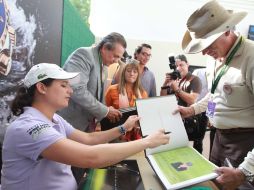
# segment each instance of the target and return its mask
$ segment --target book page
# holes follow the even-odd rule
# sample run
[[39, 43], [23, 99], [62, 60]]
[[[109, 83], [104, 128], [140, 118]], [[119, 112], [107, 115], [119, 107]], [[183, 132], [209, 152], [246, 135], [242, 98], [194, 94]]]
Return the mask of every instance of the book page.
[[150, 149], [146, 149], [146, 153], [147, 155], [179, 147], [188, 146], [188, 139], [180, 113], [173, 115], [173, 113], [178, 107], [176, 98], [173, 94], [168, 96], [164, 96], [145, 99], [140, 99], [136, 101], [136, 105], [138, 114], [141, 118], [140, 123], [142, 134], [143, 136], [151, 134], [160, 129], [164, 128], [166, 132], [170, 131], [170, 140], [169, 144], [160, 146], [156, 148]]
[[168, 189], [177, 189], [188, 186], [215, 178], [219, 175], [213, 172], [216, 167], [213, 163], [210, 162], [195, 150], [191, 147], [186, 146], [186, 147], [176, 149], [158, 153], [148, 156], [148, 159], [153, 167], [156, 173], [159, 177], [164, 185]]

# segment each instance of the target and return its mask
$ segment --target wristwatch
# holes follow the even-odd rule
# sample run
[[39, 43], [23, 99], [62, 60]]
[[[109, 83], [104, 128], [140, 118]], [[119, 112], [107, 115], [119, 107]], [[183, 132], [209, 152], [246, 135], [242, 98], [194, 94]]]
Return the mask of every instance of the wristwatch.
[[250, 172], [244, 168], [240, 166], [240, 167], [237, 168], [245, 175], [245, 178], [247, 181], [252, 183], [254, 180], [254, 174]]
[[125, 127], [122, 125], [121, 125], [117, 128], [119, 128], [119, 131], [121, 135], [125, 135], [127, 131]]

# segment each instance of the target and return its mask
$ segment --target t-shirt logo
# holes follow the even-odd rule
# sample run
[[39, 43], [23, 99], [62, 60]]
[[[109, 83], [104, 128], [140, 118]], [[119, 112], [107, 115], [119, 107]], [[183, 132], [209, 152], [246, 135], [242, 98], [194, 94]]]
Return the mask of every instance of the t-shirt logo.
[[51, 127], [49, 124], [41, 123], [43, 124], [37, 124], [29, 129], [27, 130], [29, 131], [27, 131], [29, 135], [31, 135], [34, 140], [36, 140], [40, 134], [41, 134], [47, 130], [47, 129]]

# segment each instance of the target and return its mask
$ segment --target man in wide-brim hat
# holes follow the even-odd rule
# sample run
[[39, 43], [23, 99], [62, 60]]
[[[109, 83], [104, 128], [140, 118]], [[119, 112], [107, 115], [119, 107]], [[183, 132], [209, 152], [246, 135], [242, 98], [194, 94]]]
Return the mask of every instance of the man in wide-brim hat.
[[[205, 98], [188, 108], [179, 107], [179, 110], [184, 118], [196, 114], [198, 114], [206, 110], [211, 122], [216, 129], [216, 133], [210, 158], [212, 162], [221, 167], [216, 170], [220, 176], [216, 180], [223, 185], [223, 189], [234, 190], [240, 185], [239, 189], [243, 189], [241, 184], [243, 184], [247, 181], [253, 183], [254, 175], [254, 124], [254, 52], [254, 42], [243, 38], [239, 33], [235, 32], [235, 25], [239, 23], [247, 14], [246, 12], [236, 12], [227, 10], [220, 5], [215, 1], [210, 1], [191, 15], [187, 22], [187, 30], [182, 41], [182, 48], [187, 53], [195, 53], [202, 52], [203, 55], [208, 55], [213, 58], [212, 63], [207, 63], [213, 68], [207, 71], [207, 75], [208, 87], [210, 91]], [[223, 167], [225, 158], [229, 157], [232, 164], [237, 169]], [[252, 186], [244, 189], [254, 189], [254, 186]]]

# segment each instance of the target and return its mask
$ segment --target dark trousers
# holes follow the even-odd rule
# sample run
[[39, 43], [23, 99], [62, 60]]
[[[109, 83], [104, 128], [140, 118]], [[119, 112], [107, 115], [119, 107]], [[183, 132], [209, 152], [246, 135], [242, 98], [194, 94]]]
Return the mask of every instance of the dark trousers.
[[[254, 144], [254, 139], [253, 141], [254, 133], [254, 128], [253, 130], [243, 129], [232, 129], [224, 130], [216, 129], [215, 136], [210, 157], [210, 161], [220, 167], [226, 165], [224, 164], [225, 158], [229, 158], [231, 163], [232, 163], [233, 167], [237, 167], [243, 162], [245, 157], [246, 157], [248, 152], [253, 150]], [[237, 189], [242, 190], [249, 190], [254, 189], [254, 186], [248, 184], [244, 184]]]
[[210, 126], [210, 142], [209, 157], [209, 161], [210, 159], [211, 153], [213, 145], [213, 143], [216, 131], [216, 128], [212, 126]]
[[211, 156], [210, 160], [215, 164], [218, 166], [223, 166], [226, 156], [228, 159], [229, 157], [231, 162], [234, 167], [238, 167], [239, 164], [243, 162], [244, 158], [248, 155], [246, 154], [253, 149], [254, 145], [253, 136], [254, 138], [254, 130], [252, 131], [242, 131], [232, 132], [232, 133], [228, 130], [224, 130], [216, 129], [216, 131], [212, 149]]
[[193, 148], [195, 148], [201, 155], [203, 151], [203, 141], [205, 134], [208, 122], [208, 118], [205, 113], [204, 111], [201, 115], [199, 122], [199, 136], [193, 140]]

